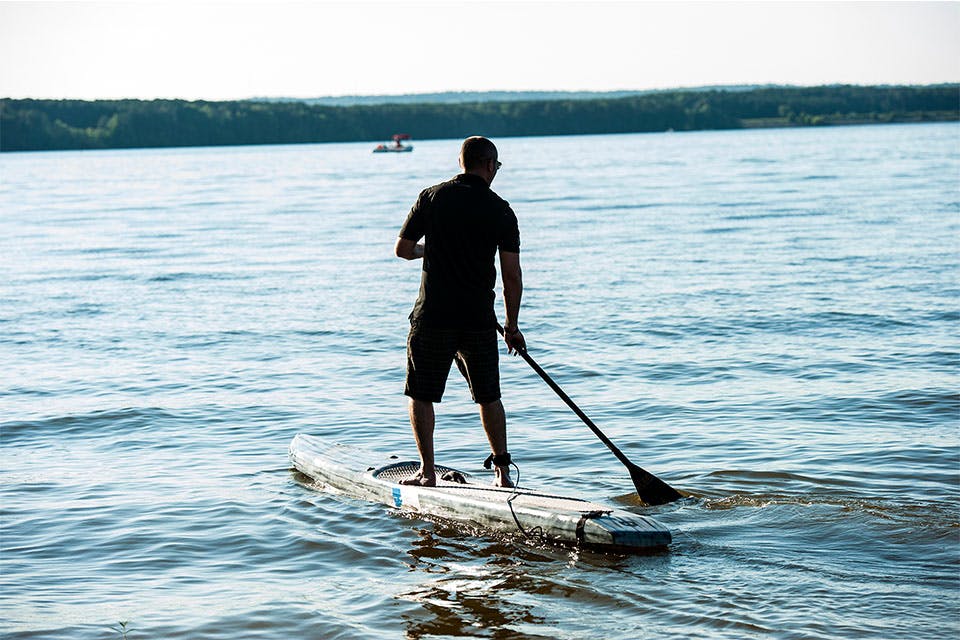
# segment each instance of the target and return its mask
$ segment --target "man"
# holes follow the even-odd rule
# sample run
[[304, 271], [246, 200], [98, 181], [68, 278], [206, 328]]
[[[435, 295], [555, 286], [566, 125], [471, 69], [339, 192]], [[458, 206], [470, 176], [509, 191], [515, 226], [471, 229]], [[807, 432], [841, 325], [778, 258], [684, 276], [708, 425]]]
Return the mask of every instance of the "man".
[[405, 393], [409, 398], [409, 414], [421, 461], [418, 473], [400, 483], [434, 487], [436, 483], [433, 438], [435, 418], [434, 403], [441, 401], [450, 367], [454, 359], [469, 385], [472, 398], [479, 406], [481, 419], [492, 453], [485, 464], [494, 466], [496, 486], [511, 487], [505, 416], [499, 385], [498, 344], [494, 306], [496, 273], [495, 256], [499, 253], [505, 308], [504, 337], [509, 353], [525, 348], [525, 340], [517, 325], [522, 289], [517, 218], [507, 203], [489, 188], [501, 165], [495, 145], [486, 138], [475, 136], [463, 141], [459, 161], [464, 172], [450, 180], [422, 191], [406, 219], [395, 247], [396, 256], [409, 260], [423, 258], [420, 293], [410, 316], [411, 326], [407, 344], [407, 372]]

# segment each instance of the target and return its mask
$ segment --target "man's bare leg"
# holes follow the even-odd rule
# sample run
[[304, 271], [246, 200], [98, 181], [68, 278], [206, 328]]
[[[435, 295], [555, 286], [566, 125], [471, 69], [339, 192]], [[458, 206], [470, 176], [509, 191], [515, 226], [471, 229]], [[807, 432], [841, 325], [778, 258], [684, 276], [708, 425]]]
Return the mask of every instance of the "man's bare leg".
[[413, 476], [403, 479], [398, 483], [405, 485], [436, 486], [436, 476], [434, 450], [434, 434], [435, 416], [433, 403], [426, 401], [409, 398], [409, 415], [421, 462], [420, 470]]
[[[480, 405], [480, 414], [482, 423], [493, 454], [498, 456], [507, 452], [506, 422], [504, 410], [501, 399], [492, 402]], [[495, 466], [495, 485], [502, 487], [513, 487], [514, 485], [510, 477], [509, 465]]]

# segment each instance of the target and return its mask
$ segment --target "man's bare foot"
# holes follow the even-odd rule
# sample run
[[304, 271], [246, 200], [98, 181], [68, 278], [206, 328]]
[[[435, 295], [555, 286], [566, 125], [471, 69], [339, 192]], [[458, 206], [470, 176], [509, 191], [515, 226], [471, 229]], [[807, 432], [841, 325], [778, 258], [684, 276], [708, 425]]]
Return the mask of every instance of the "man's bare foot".
[[408, 478], [401, 479], [397, 484], [404, 485], [409, 485], [427, 487], [432, 487], [436, 486], [436, 479], [435, 475], [425, 475], [422, 470], [416, 473], [415, 475]]
[[495, 467], [495, 478], [494, 485], [498, 487], [507, 488], [513, 488], [515, 485], [510, 477], [509, 466], [499, 467]]

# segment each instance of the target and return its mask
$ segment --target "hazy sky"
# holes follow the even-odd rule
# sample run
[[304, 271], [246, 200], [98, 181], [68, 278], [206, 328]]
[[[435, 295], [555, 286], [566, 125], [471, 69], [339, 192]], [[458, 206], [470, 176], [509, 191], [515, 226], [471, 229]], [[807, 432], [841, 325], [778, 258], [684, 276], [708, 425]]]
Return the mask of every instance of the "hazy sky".
[[960, 2], [561, 2], [450, 1], [442, 2], [354, 2], [0, 2], [0, 97], [233, 99], [257, 96], [309, 96], [409, 93], [456, 90], [602, 90], [660, 88], [722, 84], [928, 83], [960, 81]]

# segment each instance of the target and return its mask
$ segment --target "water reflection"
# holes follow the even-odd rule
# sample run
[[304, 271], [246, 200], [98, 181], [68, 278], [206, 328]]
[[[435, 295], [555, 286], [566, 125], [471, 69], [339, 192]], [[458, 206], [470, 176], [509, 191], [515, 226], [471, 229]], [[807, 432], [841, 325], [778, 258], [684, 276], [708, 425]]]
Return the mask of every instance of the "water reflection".
[[[416, 527], [417, 536], [408, 550], [410, 570], [423, 578], [416, 586], [397, 593], [394, 598], [418, 605], [402, 614], [408, 638], [447, 636], [475, 636], [503, 638], [559, 638], [558, 610], [577, 619], [576, 604], [622, 606], [631, 599], [627, 594], [605, 595], [602, 590], [605, 578], [636, 570], [637, 557], [546, 545], [507, 536], [477, 538], [457, 526], [436, 522], [430, 527]], [[661, 566], [670, 554], [662, 552], [653, 561], [654, 566]]]
[[[526, 563], [515, 546], [505, 541], [482, 542], [457, 539], [463, 535], [454, 528], [437, 524], [433, 529], [417, 528], [418, 537], [407, 552], [411, 559], [411, 570], [423, 573], [425, 580], [417, 587], [398, 594], [397, 598], [418, 604], [419, 608], [403, 614], [409, 639], [433, 636], [485, 636], [495, 632], [495, 637], [551, 638], [551, 635], [533, 635], [509, 630], [520, 626], [545, 624], [545, 619], [533, 611], [534, 603], [515, 597], [517, 593], [540, 594], [548, 593], [541, 580], [533, 578], [526, 570]], [[527, 560], [535, 556], [530, 550]]]

